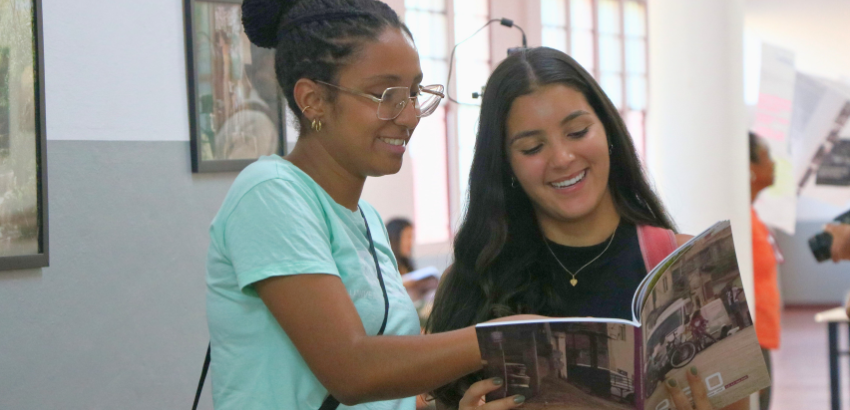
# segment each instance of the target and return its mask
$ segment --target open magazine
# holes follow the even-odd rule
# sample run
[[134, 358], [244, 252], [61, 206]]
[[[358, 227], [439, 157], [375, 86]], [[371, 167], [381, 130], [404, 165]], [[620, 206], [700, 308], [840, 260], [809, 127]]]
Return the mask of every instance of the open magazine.
[[672, 377], [690, 397], [686, 373], [694, 365], [707, 385], [709, 399], [717, 410], [770, 385], [769, 375], [760, 348], [744, 294], [734, 248], [730, 223], [726, 221], [718, 223], [677, 249], [648, 274], [635, 293], [633, 301], [633, 320], [594, 318], [554, 318], [546, 320], [485, 323], [476, 327], [486, 377], [501, 377], [505, 382], [502, 388], [487, 395], [488, 401], [519, 394], [526, 396], [524, 409], [620, 409], [663, 410], [675, 408], [663, 383]]

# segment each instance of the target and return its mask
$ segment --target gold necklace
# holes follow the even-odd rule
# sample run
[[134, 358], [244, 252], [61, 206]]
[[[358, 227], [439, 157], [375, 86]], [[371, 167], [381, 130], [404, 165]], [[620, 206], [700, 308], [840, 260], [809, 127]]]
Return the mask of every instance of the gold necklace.
[[577, 286], [578, 281], [576, 277], [580, 271], [595, 261], [605, 253], [610, 246], [613, 241], [614, 237], [616, 233], [616, 228], [610, 238], [606, 246], [601, 253], [581, 267], [574, 273], [565, 267], [558, 258], [548, 244], [548, 239], [544, 238], [544, 243], [550, 253], [563, 270], [570, 274], [572, 278], [570, 282], [573, 287]]

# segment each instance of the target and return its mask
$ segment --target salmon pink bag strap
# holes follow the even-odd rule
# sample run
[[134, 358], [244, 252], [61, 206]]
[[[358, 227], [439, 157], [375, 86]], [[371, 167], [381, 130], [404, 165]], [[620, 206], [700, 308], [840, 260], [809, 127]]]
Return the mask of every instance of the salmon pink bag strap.
[[641, 252], [646, 268], [647, 272], [649, 272], [678, 247], [674, 231], [666, 229], [647, 225], [639, 225], [637, 228], [638, 236]]

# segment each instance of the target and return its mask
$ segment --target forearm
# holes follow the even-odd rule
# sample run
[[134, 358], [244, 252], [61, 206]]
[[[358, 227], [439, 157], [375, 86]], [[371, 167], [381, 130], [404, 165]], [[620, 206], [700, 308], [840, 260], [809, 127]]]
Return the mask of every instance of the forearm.
[[384, 335], [372, 337], [366, 333], [360, 317], [340, 279], [329, 275], [296, 275], [266, 279], [255, 285], [258, 293], [316, 377], [335, 398], [346, 405], [378, 400], [408, 397], [434, 389], [480, 368], [481, 362], [476, 333], [473, 327], [433, 335], [401, 336]]
[[328, 380], [324, 381], [330, 391], [338, 391], [349, 404], [413, 396], [446, 384], [481, 368], [481, 359], [474, 327], [449, 332], [423, 336], [367, 336], [356, 339], [350, 344], [348, 353], [334, 355], [343, 358], [332, 372], [326, 375]]

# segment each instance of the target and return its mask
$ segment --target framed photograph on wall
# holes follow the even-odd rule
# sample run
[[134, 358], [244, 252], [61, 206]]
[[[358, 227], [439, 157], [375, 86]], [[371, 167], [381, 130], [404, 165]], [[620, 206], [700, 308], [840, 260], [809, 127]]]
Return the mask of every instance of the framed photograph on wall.
[[241, 19], [241, 0], [184, 0], [190, 129], [190, 140], [193, 172], [216, 172], [239, 171], [262, 155], [286, 154], [286, 117], [285, 102], [277, 82], [274, 67], [274, 50], [261, 48], [251, 44], [243, 30]]
[[42, 33], [41, 0], [0, 0], [0, 270], [27, 269], [48, 266], [48, 232], [44, 73]]

